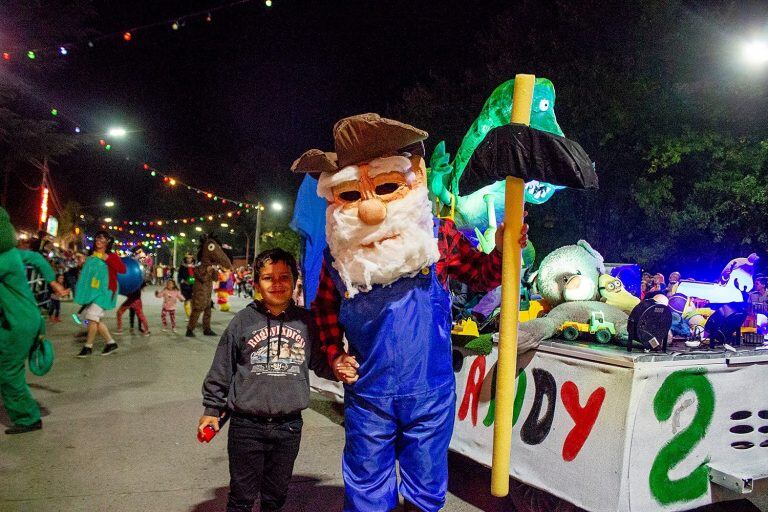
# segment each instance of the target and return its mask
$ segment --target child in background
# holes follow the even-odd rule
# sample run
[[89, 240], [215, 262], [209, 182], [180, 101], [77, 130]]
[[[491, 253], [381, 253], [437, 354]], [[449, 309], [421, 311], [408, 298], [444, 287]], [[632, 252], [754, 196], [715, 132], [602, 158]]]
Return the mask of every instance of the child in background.
[[164, 289], [155, 291], [155, 296], [163, 299], [162, 312], [161, 311], [162, 331], [167, 332], [167, 316], [170, 316], [171, 326], [171, 330], [174, 334], [176, 332], [175, 327], [176, 326], [175, 317], [176, 306], [179, 301], [184, 301], [184, 296], [183, 296], [173, 280], [168, 280]]
[[[66, 295], [59, 295], [54, 292], [50, 297], [48, 312], [49, 316], [49, 320], [54, 323], [60, 322], [60, 312], [61, 306], [60, 301]], [[56, 278], [56, 282], [61, 285], [62, 289], [65, 288], [65, 280], [63, 274], [59, 274]]]
[[122, 321], [123, 314], [128, 310], [134, 311], [139, 320], [140, 332], [141, 330], [143, 336], [150, 336], [151, 334], [146, 317], [143, 312], [143, 305], [141, 297], [143, 289], [146, 287], [146, 282], [143, 282], [139, 288], [133, 292], [126, 294], [126, 299], [118, 309], [116, 314], [117, 326], [116, 334], [123, 334]]

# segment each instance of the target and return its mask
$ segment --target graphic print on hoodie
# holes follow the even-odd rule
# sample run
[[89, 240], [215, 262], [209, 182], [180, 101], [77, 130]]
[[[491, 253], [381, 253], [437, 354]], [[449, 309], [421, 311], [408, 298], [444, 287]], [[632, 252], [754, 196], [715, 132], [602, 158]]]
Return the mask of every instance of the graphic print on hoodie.
[[277, 326], [269, 322], [267, 326], [252, 332], [252, 336], [245, 342], [245, 350], [250, 350], [251, 373], [275, 375], [299, 374], [305, 359], [305, 351], [306, 341], [299, 330], [295, 329], [280, 322]]

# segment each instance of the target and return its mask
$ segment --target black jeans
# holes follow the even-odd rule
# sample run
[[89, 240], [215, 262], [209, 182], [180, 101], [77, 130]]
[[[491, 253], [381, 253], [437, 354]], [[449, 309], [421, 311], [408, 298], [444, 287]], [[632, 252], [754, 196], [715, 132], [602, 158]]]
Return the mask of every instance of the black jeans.
[[230, 477], [230, 489], [227, 506], [227, 512], [251, 512], [256, 499], [261, 493], [261, 511], [266, 512], [280, 511], [285, 502], [295, 460], [298, 454], [303, 422], [299, 414], [268, 419], [234, 414], [230, 422], [228, 437], [228, 446]]

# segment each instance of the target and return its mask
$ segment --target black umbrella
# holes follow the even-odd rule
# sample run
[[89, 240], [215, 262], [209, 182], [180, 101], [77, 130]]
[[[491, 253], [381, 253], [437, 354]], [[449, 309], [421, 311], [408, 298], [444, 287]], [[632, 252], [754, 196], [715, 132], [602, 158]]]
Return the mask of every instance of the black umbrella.
[[579, 144], [566, 138], [542, 131], [520, 124], [509, 124], [491, 129], [469, 160], [460, 180], [462, 193], [468, 194], [492, 183], [511, 177], [519, 178], [526, 182], [535, 180], [551, 184], [579, 189], [598, 189], [598, 180], [593, 165], [588, 155]]

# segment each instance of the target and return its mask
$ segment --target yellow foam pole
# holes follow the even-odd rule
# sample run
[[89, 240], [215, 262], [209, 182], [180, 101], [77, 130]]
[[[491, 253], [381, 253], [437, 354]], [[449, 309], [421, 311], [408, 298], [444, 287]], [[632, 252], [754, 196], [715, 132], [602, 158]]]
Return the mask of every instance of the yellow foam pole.
[[[524, 181], [518, 178], [507, 177], [505, 191], [505, 224], [504, 228], [500, 325], [497, 370], [497, 382], [492, 463], [491, 494], [498, 497], [508, 496], [509, 491], [509, 477], [513, 411], [517, 354], [521, 259], [521, 252], [518, 242], [523, 223], [524, 205]], [[510, 119], [512, 123], [529, 125], [535, 79], [535, 75], [519, 74], [515, 78], [512, 115]]]

